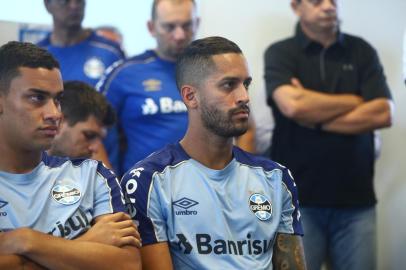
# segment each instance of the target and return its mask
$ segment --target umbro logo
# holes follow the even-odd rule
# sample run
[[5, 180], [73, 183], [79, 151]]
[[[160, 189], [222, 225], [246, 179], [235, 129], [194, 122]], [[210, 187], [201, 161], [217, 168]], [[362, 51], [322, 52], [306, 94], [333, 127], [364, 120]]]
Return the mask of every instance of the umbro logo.
[[187, 210], [190, 208], [195, 206], [199, 204], [199, 203], [191, 199], [184, 197], [172, 203], [172, 205], [178, 208], [182, 208], [184, 210], [181, 210], [175, 211], [175, 214], [178, 215], [197, 215], [197, 211], [195, 210]]
[[[4, 201], [1, 201], [0, 199], [0, 209], [6, 206], [7, 204], [8, 206], [8, 202]], [[0, 217], [3, 216], [7, 216], [7, 212], [0, 212]]]
[[8, 202], [2, 201], [0, 199], [0, 209], [4, 207], [8, 204]]

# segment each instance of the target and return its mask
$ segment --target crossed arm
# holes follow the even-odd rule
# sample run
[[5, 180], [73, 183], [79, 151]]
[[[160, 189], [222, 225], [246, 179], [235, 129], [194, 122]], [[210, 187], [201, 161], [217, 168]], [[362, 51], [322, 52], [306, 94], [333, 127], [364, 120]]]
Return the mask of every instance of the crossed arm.
[[140, 245], [139, 235], [129, 216], [123, 213], [115, 213], [101, 216], [97, 218], [93, 227], [81, 237], [75, 240], [67, 240], [63, 238], [56, 237], [26, 228], [21, 228], [0, 234], [0, 269], [80, 269], [141, 269], [141, 261], [138, 248]]
[[390, 126], [392, 122], [393, 112], [393, 105], [392, 101], [386, 98], [379, 98], [369, 101], [363, 101], [359, 96], [350, 94], [327, 94], [304, 88], [297, 79], [293, 78], [290, 85], [283, 85], [277, 88], [273, 94], [273, 98], [283, 115], [297, 122], [298, 124], [309, 127], [313, 127], [318, 124], [321, 124], [323, 130], [345, 134], [356, 134]]

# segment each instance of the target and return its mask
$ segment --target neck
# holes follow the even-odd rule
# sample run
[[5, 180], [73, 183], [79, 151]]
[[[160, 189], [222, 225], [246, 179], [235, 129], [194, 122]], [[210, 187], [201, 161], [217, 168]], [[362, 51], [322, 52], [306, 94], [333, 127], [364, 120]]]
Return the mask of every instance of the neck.
[[83, 29], [81, 26], [69, 27], [71, 28], [61, 27], [55, 24], [53, 31], [51, 35], [51, 42], [53, 45], [62, 46], [67, 46], [74, 45], [81, 42], [82, 41], [88, 37], [91, 33], [91, 31], [87, 29]]
[[323, 45], [323, 47], [327, 48], [328, 47], [336, 41], [337, 37], [337, 31], [338, 31], [337, 27], [332, 27], [334, 28], [327, 29], [324, 31], [314, 31], [310, 28], [305, 25], [306, 24], [300, 23], [302, 30], [306, 36], [310, 39], [315, 41]]
[[174, 57], [169, 56], [161, 52], [160, 50], [156, 49], [154, 50], [155, 52], [159, 57], [160, 58], [164, 60], [172, 62], [176, 62], [177, 59]]
[[180, 143], [188, 155], [205, 166], [212, 169], [220, 170], [224, 168], [229, 164], [233, 157], [232, 155], [233, 139], [221, 137], [210, 132], [206, 130], [202, 132], [200, 131], [194, 130], [189, 126], [185, 136]]
[[0, 148], [1, 155], [0, 156], [0, 171], [4, 171], [10, 173], [14, 173], [19, 174], [31, 172], [41, 161], [41, 151], [22, 151], [20, 152], [15, 150], [8, 147], [3, 147], [3, 144]]

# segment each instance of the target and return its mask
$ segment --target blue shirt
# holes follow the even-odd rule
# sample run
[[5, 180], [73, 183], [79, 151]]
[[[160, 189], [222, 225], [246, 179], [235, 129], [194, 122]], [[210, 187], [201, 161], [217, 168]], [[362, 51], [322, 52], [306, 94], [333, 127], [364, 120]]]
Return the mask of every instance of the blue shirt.
[[[126, 142], [126, 147], [120, 157], [121, 166], [120, 171], [124, 172], [140, 160], [169, 143], [178, 142], [186, 132], [187, 124], [187, 110], [178, 91], [175, 80], [175, 62], [166, 61], [158, 57], [154, 51], [148, 50], [143, 54], [115, 64], [108, 70], [106, 75], [97, 86], [106, 96], [116, 110], [118, 117], [118, 124], [125, 136]], [[110, 160], [117, 160], [112, 154], [114, 148], [117, 144], [117, 138], [110, 132], [106, 141], [106, 147], [109, 153]]]
[[96, 160], [84, 159], [72, 160], [50, 156], [44, 153], [41, 162], [32, 172], [24, 174], [14, 174], [0, 171], [0, 231], [7, 231], [23, 227], [27, 227], [41, 232], [68, 239], [72, 239], [80, 235], [90, 228], [92, 221], [98, 216], [115, 212], [125, 211], [121, 190], [117, 179], [113, 173]]
[[83, 81], [93, 86], [97, 83], [103, 74], [106, 68], [118, 60], [123, 59], [125, 55], [118, 44], [95, 34], [93, 31], [88, 38], [77, 44], [69, 46], [55, 46], [51, 44], [50, 35], [38, 43], [38, 46], [45, 48], [59, 61], [61, 69], [62, 77], [64, 81], [71, 80], [78, 80]]
[[251, 155], [236, 147], [233, 148], [234, 159], [222, 170], [213, 170], [190, 158], [178, 143], [166, 147], [138, 163], [124, 175], [121, 184], [131, 213], [139, 228], [144, 246], [161, 242], [168, 242], [175, 269], [272, 269], [273, 244], [277, 233], [302, 234], [296, 187], [289, 171], [284, 167], [269, 160]]

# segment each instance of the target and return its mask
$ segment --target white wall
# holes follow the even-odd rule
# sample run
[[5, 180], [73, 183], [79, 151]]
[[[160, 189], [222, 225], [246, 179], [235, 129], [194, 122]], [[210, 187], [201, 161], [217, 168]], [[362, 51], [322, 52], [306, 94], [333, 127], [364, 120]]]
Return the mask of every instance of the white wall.
[[[375, 185], [378, 197], [378, 253], [379, 270], [396, 270], [405, 269], [406, 261], [406, 212], [403, 208], [406, 204], [406, 161], [406, 91], [402, 77], [402, 44], [403, 32], [406, 26], [406, 0], [341, 0], [342, 29], [352, 34], [359, 35], [372, 43], [379, 53], [397, 106], [395, 123], [393, 127], [382, 132], [383, 140], [383, 153], [377, 164]], [[199, 37], [210, 35], [221, 35], [231, 39], [240, 45], [248, 59], [254, 79], [251, 91], [253, 110], [260, 123], [260, 128], [271, 122], [270, 113], [265, 104], [263, 74], [263, 52], [270, 43], [288, 36], [292, 34], [296, 20], [289, 6], [289, 0], [204, 0], [198, 2], [202, 19]], [[88, 26], [96, 26], [102, 24], [113, 24], [119, 27], [124, 34], [127, 52], [132, 55], [154, 45], [154, 41], [149, 37], [145, 24], [150, 12], [151, 0], [88, 0], [86, 18], [84, 24]], [[42, 4], [42, 1], [12, 0], [4, 4], [0, 10], [0, 20], [9, 20], [40, 23], [52, 23]], [[0, 37], [5, 34], [1, 28]]]

